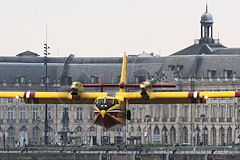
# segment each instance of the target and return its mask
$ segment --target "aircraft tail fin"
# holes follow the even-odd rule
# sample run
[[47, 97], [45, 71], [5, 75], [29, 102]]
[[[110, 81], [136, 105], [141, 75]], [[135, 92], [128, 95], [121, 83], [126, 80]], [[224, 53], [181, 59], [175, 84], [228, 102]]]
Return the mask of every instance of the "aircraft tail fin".
[[120, 92], [125, 92], [125, 86], [127, 83], [127, 56], [125, 52], [124, 54], [122, 64], [122, 69], [120, 83]]

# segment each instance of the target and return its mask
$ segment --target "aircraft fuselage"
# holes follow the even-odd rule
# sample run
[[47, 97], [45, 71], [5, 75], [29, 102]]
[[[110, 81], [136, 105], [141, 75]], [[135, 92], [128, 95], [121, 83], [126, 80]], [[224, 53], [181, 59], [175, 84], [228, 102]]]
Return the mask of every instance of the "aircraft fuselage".
[[115, 97], [111, 97], [107, 96], [108, 97], [100, 97], [95, 100], [94, 105], [94, 123], [103, 127], [107, 129], [112, 130], [116, 129], [118, 127], [127, 125], [126, 124], [126, 103]]

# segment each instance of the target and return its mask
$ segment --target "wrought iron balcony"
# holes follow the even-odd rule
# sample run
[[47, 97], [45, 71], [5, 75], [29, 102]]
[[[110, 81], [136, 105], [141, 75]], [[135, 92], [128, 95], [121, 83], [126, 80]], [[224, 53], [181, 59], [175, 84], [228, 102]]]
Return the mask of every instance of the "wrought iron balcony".
[[19, 123], [28, 123], [28, 119], [19, 119]]
[[211, 122], [216, 122], [216, 118], [211, 118]]
[[228, 117], [230, 118], [227, 118], [227, 122], [232, 122], [232, 118]]
[[175, 122], [176, 120], [176, 118], [175, 117], [171, 117], [170, 120], [170, 122]]
[[219, 118], [219, 122], [224, 122], [226, 120], [223, 118]]
[[12, 125], [17, 121], [14, 119], [7, 119], [7, 124]]

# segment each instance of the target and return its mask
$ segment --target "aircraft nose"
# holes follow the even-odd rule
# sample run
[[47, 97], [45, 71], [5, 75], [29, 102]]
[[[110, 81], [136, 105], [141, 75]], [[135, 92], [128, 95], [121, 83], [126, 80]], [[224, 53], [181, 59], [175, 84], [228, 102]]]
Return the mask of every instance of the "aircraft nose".
[[106, 111], [107, 110], [101, 110], [100, 113], [103, 119], [105, 117]]

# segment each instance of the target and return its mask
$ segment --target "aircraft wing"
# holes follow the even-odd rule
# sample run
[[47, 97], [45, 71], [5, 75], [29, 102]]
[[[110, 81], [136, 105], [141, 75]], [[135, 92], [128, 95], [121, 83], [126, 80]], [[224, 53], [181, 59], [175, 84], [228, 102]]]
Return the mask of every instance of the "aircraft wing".
[[223, 98], [236, 97], [240, 97], [240, 92], [231, 91], [207, 92], [200, 92], [194, 91], [196, 92], [153, 92], [149, 93], [149, 98], [147, 99], [143, 99], [141, 92], [119, 92], [118, 91], [117, 96], [127, 100], [129, 104], [171, 104], [198, 103], [206, 103], [206, 100], [209, 98]]
[[107, 96], [107, 93], [105, 92], [94, 92], [82, 93], [78, 96], [72, 96], [70, 92], [33, 92], [30, 91], [26, 92], [0, 92], [0, 98], [14, 98], [18, 99], [20, 98], [24, 98], [25, 103], [44, 104], [93, 104], [95, 99], [98, 97], [102, 97]]

